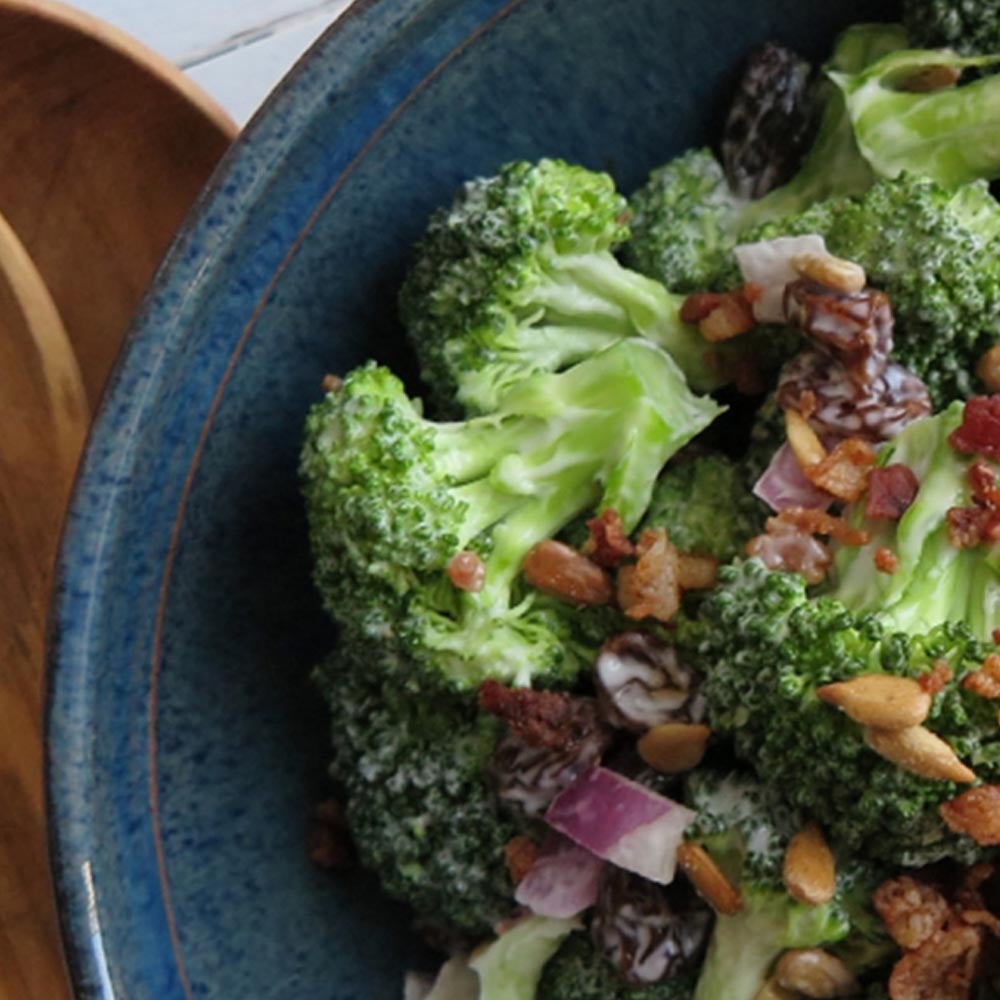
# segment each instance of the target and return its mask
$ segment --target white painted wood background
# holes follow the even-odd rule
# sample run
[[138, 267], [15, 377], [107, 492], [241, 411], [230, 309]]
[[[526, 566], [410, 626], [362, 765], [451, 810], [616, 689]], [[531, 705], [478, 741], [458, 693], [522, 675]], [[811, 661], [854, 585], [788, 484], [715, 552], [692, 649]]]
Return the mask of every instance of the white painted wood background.
[[179, 65], [207, 90], [242, 125], [302, 53], [349, 4], [350, 0], [67, 0], [78, 7], [126, 31]]

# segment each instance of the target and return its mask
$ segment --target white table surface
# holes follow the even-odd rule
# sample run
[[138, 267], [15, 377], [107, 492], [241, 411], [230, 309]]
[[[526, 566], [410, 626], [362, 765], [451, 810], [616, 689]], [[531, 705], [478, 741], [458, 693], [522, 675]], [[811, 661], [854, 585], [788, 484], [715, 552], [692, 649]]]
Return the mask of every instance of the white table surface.
[[242, 125], [274, 86], [321, 32], [349, 5], [350, 0], [68, 0], [80, 8], [117, 26], [178, 64], [198, 82]]

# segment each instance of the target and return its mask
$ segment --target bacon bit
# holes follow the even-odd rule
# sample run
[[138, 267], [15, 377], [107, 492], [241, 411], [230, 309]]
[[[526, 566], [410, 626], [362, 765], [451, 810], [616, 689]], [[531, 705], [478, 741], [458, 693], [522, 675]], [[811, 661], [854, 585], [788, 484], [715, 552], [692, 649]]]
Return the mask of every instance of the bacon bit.
[[995, 509], [1000, 509], [1000, 487], [997, 483], [997, 476], [995, 471], [988, 463], [981, 461], [972, 463], [968, 471], [968, 478], [971, 486], [974, 499], [981, 505]]
[[980, 929], [962, 924], [936, 932], [916, 950], [908, 952], [896, 964], [890, 977], [888, 986], [891, 1000], [967, 1000], [975, 975], [982, 944], [983, 933]]
[[1000, 645], [1000, 628], [992, 630], [991, 636], [994, 644]]
[[902, 949], [911, 950], [918, 948], [935, 933], [944, 927], [950, 914], [950, 906], [944, 896], [934, 887], [909, 875], [903, 875], [890, 879], [880, 885], [873, 895], [873, 905], [885, 925], [890, 936]]
[[519, 835], [510, 840], [504, 847], [504, 856], [506, 865], [512, 881], [515, 885], [519, 884], [532, 868], [537, 860], [540, 852], [540, 846], [527, 835]]
[[1000, 393], [989, 396], [979, 396], [971, 398], [966, 404], [962, 423], [949, 437], [949, 443], [955, 450], [965, 453], [978, 453], [994, 459], [1000, 459]]
[[679, 317], [682, 322], [689, 323], [697, 323], [706, 318], [722, 303], [724, 296], [720, 293], [708, 292], [692, 293], [685, 299], [680, 308]]
[[763, 286], [754, 282], [747, 282], [742, 287], [740, 291], [744, 299], [752, 305], [758, 302], [763, 298], [764, 292]]
[[890, 575], [897, 571], [899, 564], [898, 556], [889, 549], [885, 547], [879, 547], [874, 554], [874, 565], [878, 571]]
[[981, 507], [951, 507], [946, 514], [949, 543], [956, 548], [972, 548], [977, 546], [985, 539], [988, 528], [993, 515], [989, 509]]
[[681, 593], [678, 577], [679, 555], [663, 529], [644, 530], [638, 541], [636, 548], [638, 559], [634, 565], [621, 567], [618, 576], [618, 602], [624, 613], [629, 617], [636, 620], [650, 617], [665, 623], [670, 621], [679, 610]]
[[527, 688], [510, 689], [496, 680], [488, 679], [481, 684], [479, 690], [479, 705], [482, 710], [503, 719], [512, 734], [523, 743], [533, 747], [563, 749], [577, 745], [601, 726], [595, 700], [554, 691], [537, 691]]
[[611, 581], [602, 569], [571, 547], [553, 540], [546, 540], [533, 547], [525, 558], [522, 568], [525, 578], [530, 585], [565, 602], [579, 605], [596, 606], [610, 603], [613, 596]]
[[459, 589], [469, 592], [478, 592], [482, 590], [486, 580], [486, 567], [479, 555], [472, 551], [465, 550], [458, 553], [449, 560], [446, 567], [446, 573], [453, 585]]
[[793, 525], [810, 534], [828, 535], [848, 546], [857, 547], [868, 544], [872, 538], [869, 531], [852, 527], [843, 519], [815, 509], [796, 507], [791, 507], [783, 510], [774, 518], [769, 519], [768, 523], [775, 520]]
[[954, 679], [954, 673], [947, 661], [940, 659], [934, 662], [933, 669], [917, 678], [922, 689], [932, 696], [940, 692], [949, 683]]
[[906, 465], [899, 463], [872, 469], [869, 477], [865, 513], [867, 519], [898, 521], [913, 503], [919, 490], [919, 481], [913, 471]]
[[939, 812], [946, 825], [954, 832], [969, 836], [982, 846], [994, 846], [1000, 844], [1000, 787], [993, 785], [982, 785], [970, 789], [939, 806]]
[[766, 533], [755, 537], [747, 542], [745, 550], [748, 556], [759, 558], [770, 570], [796, 572], [803, 576], [809, 584], [819, 584], [825, 579], [827, 570], [832, 563], [832, 554], [826, 545], [799, 528], [775, 518], [770, 518], [766, 524]]
[[713, 587], [717, 581], [719, 561], [715, 557], [681, 553], [678, 558], [678, 583], [682, 590], [699, 589], [705, 589]]
[[321, 381], [321, 390], [326, 393], [338, 392], [343, 385], [343, 379], [337, 375], [331, 374], [326, 374]]
[[852, 437], [838, 443], [828, 455], [818, 463], [804, 470], [806, 476], [813, 484], [845, 502], [853, 502], [859, 499], [866, 489], [869, 476], [875, 463], [875, 453], [870, 444], [859, 437]]
[[987, 699], [1000, 699], [1000, 654], [992, 653], [987, 655], [980, 669], [966, 676], [962, 681], [962, 687], [971, 691]]
[[582, 553], [592, 561], [605, 568], [616, 568], [625, 558], [633, 556], [635, 550], [626, 533], [619, 514], [609, 507], [596, 518], [591, 519], [586, 522], [590, 535], [582, 549]]
[[699, 331], [704, 339], [712, 344], [728, 340], [748, 332], [756, 327], [756, 320], [751, 303], [744, 297], [741, 291], [735, 291], [722, 296], [721, 301], [698, 323]]

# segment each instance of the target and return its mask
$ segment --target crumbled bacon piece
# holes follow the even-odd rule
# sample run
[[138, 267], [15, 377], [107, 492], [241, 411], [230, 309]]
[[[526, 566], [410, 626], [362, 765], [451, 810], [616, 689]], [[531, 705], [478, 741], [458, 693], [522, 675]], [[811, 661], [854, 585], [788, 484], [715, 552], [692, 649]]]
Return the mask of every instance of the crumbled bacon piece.
[[908, 950], [916, 949], [944, 926], [950, 914], [950, 905], [938, 889], [909, 875], [902, 875], [890, 879], [880, 885], [873, 896], [873, 905], [885, 925], [890, 936], [902, 948]]
[[1000, 786], [992, 785], [983, 785], [972, 788], [939, 806], [940, 815], [949, 828], [957, 833], [968, 835], [982, 846], [994, 846], [1000, 844]]
[[520, 835], [515, 837], [504, 846], [504, 856], [506, 865], [512, 881], [515, 885], [519, 884], [532, 868], [537, 860], [540, 852], [540, 846], [527, 835]]
[[756, 320], [751, 303], [744, 296], [742, 290], [721, 295], [719, 302], [698, 323], [699, 331], [704, 339], [712, 344], [728, 340], [746, 333], [756, 327]]
[[754, 282], [747, 282], [742, 286], [741, 291], [744, 298], [752, 305], [758, 302], [763, 298], [764, 292], [763, 286]]
[[721, 304], [723, 297], [722, 293], [707, 292], [689, 294], [682, 304], [679, 313], [681, 321], [687, 323], [697, 323], [704, 319]]
[[939, 930], [917, 949], [906, 954], [897, 962], [889, 979], [889, 994], [892, 1000], [967, 1000], [975, 975], [982, 946], [983, 933], [979, 928], [960, 923], [955, 926]]
[[844, 502], [855, 502], [863, 494], [875, 461], [875, 453], [869, 443], [858, 437], [852, 437], [838, 443], [821, 461], [803, 470], [807, 478], [816, 486]]
[[670, 621], [679, 610], [681, 593], [678, 577], [679, 554], [663, 529], [647, 529], [638, 539], [636, 550], [638, 558], [635, 564], [621, 567], [618, 576], [618, 602], [624, 613], [632, 619], [652, 618], [665, 623]]
[[949, 442], [953, 448], [960, 452], [981, 454], [994, 459], [1000, 459], [1000, 393], [989, 396], [972, 397], [966, 404], [962, 423], [949, 437]]
[[1000, 628], [992, 630], [991, 636], [994, 644], [1000, 645]]
[[980, 669], [966, 676], [961, 683], [963, 687], [987, 699], [1000, 699], [1000, 654], [992, 653], [987, 655]]
[[488, 679], [481, 684], [479, 690], [479, 704], [481, 709], [502, 719], [521, 742], [533, 747], [560, 748], [577, 744], [601, 726], [595, 699], [573, 696], [565, 692], [538, 691], [527, 688], [510, 689], [496, 680]]
[[774, 520], [793, 525], [810, 534], [826, 535], [835, 538], [843, 544], [849, 546], [864, 546], [871, 540], [870, 531], [854, 528], [841, 518], [816, 509], [797, 507], [790, 507], [780, 511], [776, 518], [770, 518], [767, 524]]
[[993, 513], [986, 507], [951, 507], [946, 514], [949, 543], [956, 548], [970, 548], [980, 545], [987, 536], [987, 532]]
[[918, 678], [918, 683], [924, 691], [932, 696], [940, 692], [953, 679], [954, 674], [947, 661], [939, 659], [934, 662], [933, 669]]
[[807, 532], [794, 525], [776, 518], [770, 518], [766, 524], [766, 533], [755, 537], [747, 543], [745, 551], [748, 556], [759, 558], [770, 570], [794, 572], [801, 574], [809, 584], [817, 584], [823, 581], [832, 562], [832, 555], [827, 546]]
[[873, 520], [899, 520], [914, 502], [919, 489], [919, 481], [913, 471], [907, 465], [895, 463], [882, 467], [872, 469], [869, 477], [865, 513], [867, 518]]
[[624, 559], [633, 555], [635, 550], [626, 533], [620, 517], [616, 511], [610, 508], [604, 511], [597, 517], [586, 522], [590, 535], [582, 549], [583, 554], [602, 567], [609, 568], [617, 567]]
[[982, 461], [972, 463], [968, 471], [968, 476], [975, 501], [981, 505], [995, 509], [1000, 509], [1000, 486], [998, 486], [996, 472], [990, 465]]
[[784, 303], [789, 321], [800, 328], [818, 347], [831, 355], [844, 365], [853, 381], [860, 385], [869, 385], [885, 370], [893, 342], [893, 317], [890, 302], [884, 292], [869, 288], [856, 292], [839, 292], [810, 279], [801, 279], [786, 285]]
[[485, 583], [486, 575], [486, 567], [479, 555], [471, 551], [461, 551], [451, 558], [446, 567], [446, 573], [453, 584], [459, 589], [470, 592], [476, 592], [481, 591]]
[[874, 554], [874, 563], [877, 571], [887, 574], [891, 574], [895, 573], [899, 565], [899, 559], [893, 551], [885, 547], [879, 547]]

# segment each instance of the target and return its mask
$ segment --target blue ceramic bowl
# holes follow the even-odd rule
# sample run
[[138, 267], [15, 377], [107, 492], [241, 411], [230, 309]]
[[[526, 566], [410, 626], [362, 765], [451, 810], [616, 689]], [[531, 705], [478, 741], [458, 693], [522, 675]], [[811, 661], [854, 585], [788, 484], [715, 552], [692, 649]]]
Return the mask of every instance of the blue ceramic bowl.
[[839, 26], [892, 13], [876, 3], [790, 0], [368, 0], [355, 4], [297, 67], [228, 156], [167, 259], [132, 332], [94, 430], [66, 531], [55, 607], [48, 745], [53, 857], [71, 966], [80, 998], [292, 1000], [400, 997], [401, 972], [416, 950], [402, 910], [384, 903], [366, 877], [335, 878], [313, 869], [304, 851], [308, 808], [323, 786], [327, 737], [321, 705], [308, 684], [309, 668], [333, 640], [313, 594], [295, 470], [300, 428], [325, 372], [343, 372], [371, 354], [408, 373], [411, 366], [397, 331], [395, 296], [410, 245], [432, 208], [449, 198], [458, 182], [514, 158], [554, 155], [611, 170], [627, 191], [652, 167], [687, 146], [713, 141], [741, 59], [753, 43], [775, 37], [821, 57]]

